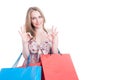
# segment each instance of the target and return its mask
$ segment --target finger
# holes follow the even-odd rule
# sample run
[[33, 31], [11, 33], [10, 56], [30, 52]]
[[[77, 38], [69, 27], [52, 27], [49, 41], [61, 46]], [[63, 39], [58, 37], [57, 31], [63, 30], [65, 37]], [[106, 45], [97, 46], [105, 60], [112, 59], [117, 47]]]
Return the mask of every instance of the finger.
[[57, 30], [57, 28], [53, 26], [52, 27], [52, 33], [55, 33]]
[[23, 32], [22, 28], [21, 26], [19, 31], [18, 29], [19, 34], [22, 36]]
[[18, 31], [20, 35], [21, 37], [22, 35], [21, 31]]
[[50, 36], [51, 35], [47, 35], [48, 40], [51, 41]]
[[20, 27], [21, 33], [22, 31], [22, 27]]
[[57, 28], [54, 28], [54, 32], [53, 32], [56, 36], [58, 33]]
[[31, 39], [33, 37], [30, 33], [29, 31], [27, 34]]
[[58, 34], [58, 32], [56, 32], [55, 35], [56, 37]]
[[54, 31], [54, 26], [52, 26], [52, 34]]
[[54, 28], [54, 32], [56, 32], [57, 28], [55, 26]]
[[24, 33], [26, 32], [25, 26], [21, 27], [21, 32]]
[[21, 28], [21, 33], [24, 33], [22, 26]]

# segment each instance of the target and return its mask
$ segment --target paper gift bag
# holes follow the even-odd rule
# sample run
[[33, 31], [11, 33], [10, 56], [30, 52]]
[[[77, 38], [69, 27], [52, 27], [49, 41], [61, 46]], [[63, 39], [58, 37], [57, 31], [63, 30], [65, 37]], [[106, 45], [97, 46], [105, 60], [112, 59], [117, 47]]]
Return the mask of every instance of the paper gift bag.
[[17, 68], [2, 68], [0, 71], [0, 80], [41, 80], [41, 66], [28, 66], [30, 67], [20, 68], [15, 67]]
[[46, 55], [41, 55], [41, 60], [43, 69], [43, 73], [45, 80], [78, 80], [78, 78], [73, 64], [71, 58], [69, 54], [48, 54]]

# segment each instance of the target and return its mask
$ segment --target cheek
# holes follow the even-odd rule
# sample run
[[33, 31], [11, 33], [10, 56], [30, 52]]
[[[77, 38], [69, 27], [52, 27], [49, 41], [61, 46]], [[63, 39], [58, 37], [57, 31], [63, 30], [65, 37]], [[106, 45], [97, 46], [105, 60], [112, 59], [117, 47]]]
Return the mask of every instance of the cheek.
[[36, 20], [32, 20], [31, 23], [34, 25], [36, 22]]
[[45, 22], [44, 21], [43, 19], [39, 19], [39, 23], [41, 24]]

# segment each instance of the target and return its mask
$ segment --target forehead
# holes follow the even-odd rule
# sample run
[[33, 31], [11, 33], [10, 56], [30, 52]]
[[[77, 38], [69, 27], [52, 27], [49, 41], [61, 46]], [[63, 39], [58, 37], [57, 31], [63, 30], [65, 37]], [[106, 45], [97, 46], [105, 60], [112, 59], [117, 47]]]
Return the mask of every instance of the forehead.
[[40, 12], [38, 11], [32, 11], [31, 13], [31, 17], [34, 17], [41, 16]]

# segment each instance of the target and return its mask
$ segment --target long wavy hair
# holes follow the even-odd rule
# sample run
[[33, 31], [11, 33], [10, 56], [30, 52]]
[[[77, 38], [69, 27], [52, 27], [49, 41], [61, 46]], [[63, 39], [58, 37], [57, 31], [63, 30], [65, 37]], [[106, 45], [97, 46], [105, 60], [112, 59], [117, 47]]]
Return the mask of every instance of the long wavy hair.
[[35, 34], [35, 30], [33, 24], [32, 26], [31, 17], [31, 13], [34, 11], [38, 11], [41, 15], [44, 21], [42, 22], [44, 22], [43, 25], [43, 29], [47, 34], [47, 31], [44, 26], [45, 20], [45, 18], [41, 10], [37, 7], [30, 7], [27, 12], [25, 24], [26, 30], [26, 32], [30, 32], [33, 37], [37, 36]]

